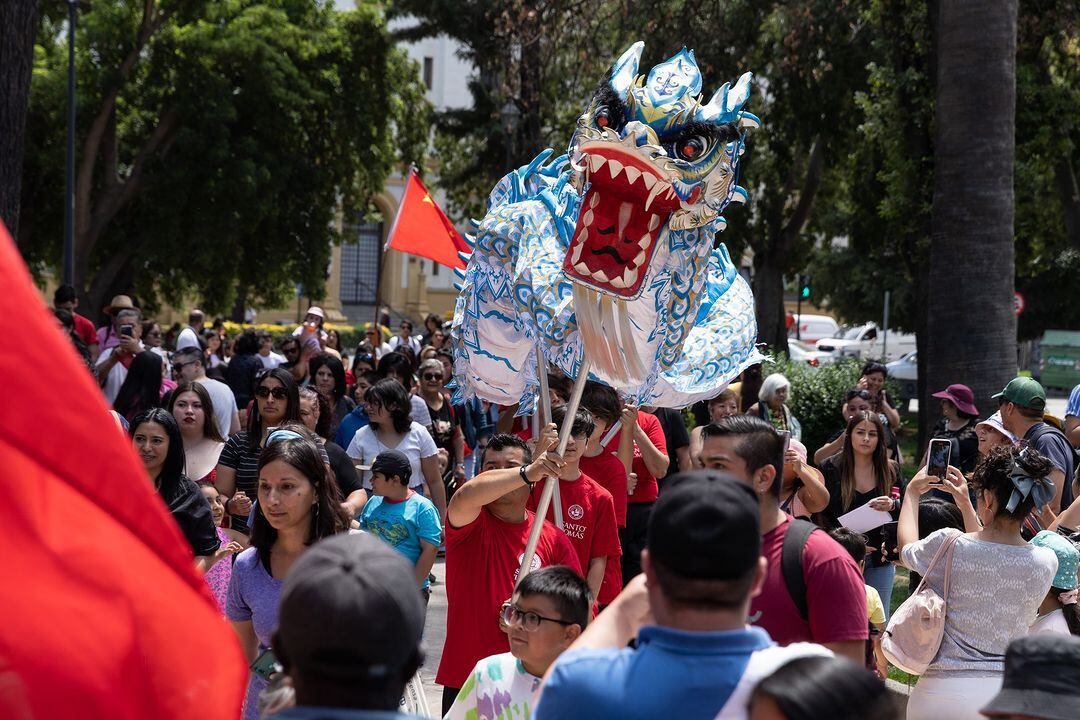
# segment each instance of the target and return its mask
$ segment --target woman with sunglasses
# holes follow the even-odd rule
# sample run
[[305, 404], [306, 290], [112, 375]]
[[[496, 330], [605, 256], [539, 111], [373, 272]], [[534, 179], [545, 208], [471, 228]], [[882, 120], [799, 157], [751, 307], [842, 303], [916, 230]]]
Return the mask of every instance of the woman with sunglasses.
[[222, 450], [216, 470], [216, 484], [225, 501], [226, 510], [232, 517], [232, 527], [243, 532], [248, 530], [247, 520], [251, 509], [258, 479], [258, 458], [270, 428], [289, 422], [299, 422], [299, 397], [296, 383], [289, 371], [279, 367], [260, 375], [254, 390], [255, 400], [248, 419], [247, 430], [236, 433], [227, 440]]
[[172, 368], [168, 352], [164, 346], [164, 339], [162, 329], [156, 321], [150, 320], [142, 322], [142, 333], [141, 338], [145, 348], [161, 357], [164, 367], [164, 377], [168, 378], [172, 378]]
[[420, 396], [426, 404], [432, 421], [432, 437], [437, 447], [448, 454], [448, 468], [444, 478], [446, 482], [448, 501], [456, 485], [465, 482], [464, 441], [462, 432], [448, 395], [444, 389], [444, 368], [442, 362], [433, 358], [422, 363], [419, 369], [420, 379]]

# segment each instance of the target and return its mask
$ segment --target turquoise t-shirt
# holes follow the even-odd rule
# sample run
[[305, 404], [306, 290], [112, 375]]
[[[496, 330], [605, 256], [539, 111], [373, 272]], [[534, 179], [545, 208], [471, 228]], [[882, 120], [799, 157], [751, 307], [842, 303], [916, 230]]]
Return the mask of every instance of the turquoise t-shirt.
[[[420, 494], [411, 493], [406, 499], [398, 502], [388, 501], [383, 496], [374, 496], [365, 505], [358, 522], [362, 529], [378, 536], [393, 547], [415, 565], [422, 552], [421, 540], [436, 546], [441, 543], [442, 531], [439, 514], [433, 503]], [[423, 588], [429, 585], [426, 579]]]

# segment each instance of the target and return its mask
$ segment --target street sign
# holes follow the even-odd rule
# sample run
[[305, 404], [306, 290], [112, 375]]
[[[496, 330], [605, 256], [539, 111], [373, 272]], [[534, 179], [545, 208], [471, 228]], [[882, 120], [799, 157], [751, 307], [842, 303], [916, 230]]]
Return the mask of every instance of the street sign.
[[1014, 309], [1016, 316], [1020, 316], [1025, 308], [1025, 300], [1022, 294], [1017, 291], [1014, 295]]

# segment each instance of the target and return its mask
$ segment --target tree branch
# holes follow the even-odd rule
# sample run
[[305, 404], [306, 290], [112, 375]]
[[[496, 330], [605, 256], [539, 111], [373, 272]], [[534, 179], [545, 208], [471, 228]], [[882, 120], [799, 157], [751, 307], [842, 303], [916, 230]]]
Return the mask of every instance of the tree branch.
[[805, 177], [800, 194], [799, 201], [792, 215], [782, 230], [773, 249], [774, 256], [785, 256], [790, 253], [796, 240], [805, 227], [809, 220], [814, 198], [819, 187], [823, 173], [824, 157], [824, 140], [819, 136], [814, 139], [810, 154]]

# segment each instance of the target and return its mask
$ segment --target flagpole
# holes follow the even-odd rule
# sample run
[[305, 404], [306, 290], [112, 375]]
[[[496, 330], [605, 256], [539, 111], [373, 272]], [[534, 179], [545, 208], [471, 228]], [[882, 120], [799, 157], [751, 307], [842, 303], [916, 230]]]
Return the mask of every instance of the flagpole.
[[386, 236], [385, 242], [381, 245], [376, 282], [376, 300], [374, 316], [374, 327], [379, 328], [380, 342], [383, 342], [381, 330], [379, 326], [380, 313], [382, 305], [381, 287], [390, 241], [393, 237], [402, 213], [402, 206], [411, 176], [417, 173], [417, 165], [412, 161], [405, 177], [404, 188], [401, 202], [396, 213], [390, 229]]

